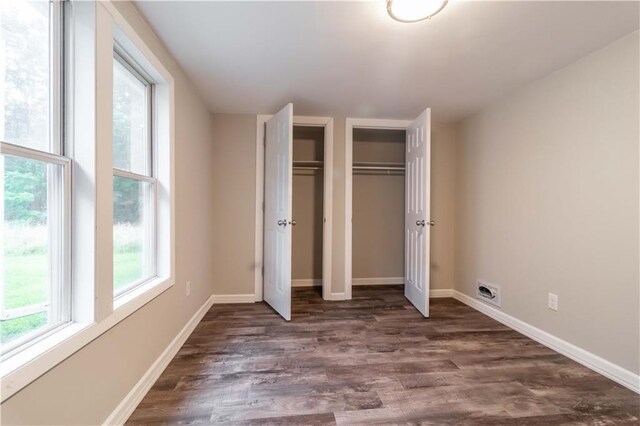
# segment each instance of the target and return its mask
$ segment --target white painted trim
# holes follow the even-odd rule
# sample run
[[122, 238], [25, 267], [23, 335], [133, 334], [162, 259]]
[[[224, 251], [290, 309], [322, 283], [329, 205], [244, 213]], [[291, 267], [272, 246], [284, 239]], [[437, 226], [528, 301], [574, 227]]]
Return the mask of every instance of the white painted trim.
[[514, 317], [496, 308], [484, 303], [454, 289], [453, 294], [454, 298], [505, 325], [557, 352], [608, 378], [625, 387], [640, 394], [640, 376], [603, 358], [551, 334]]
[[210, 296], [192, 317], [166, 348], [132, 389], [103, 423], [106, 425], [120, 425], [124, 424], [147, 393], [160, 376], [193, 331], [213, 304], [213, 296]]
[[431, 289], [429, 294], [430, 298], [449, 298], [453, 297], [453, 294], [454, 290], [452, 289]]
[[332, 257], [333, 243], [332, 241], [333, 229], [333, 146], [334, 122], [332, 118], [329, 118], [324, 125], [324, 165], [323, 176], [324, 180], [323, 197], [323, 215], [324, 219], [323, 228], [323, 254], [322, 291], [324, 300], [332, 300], [332, 296], [331, 292], [332, 286]]
[[[96, 283], [91, 289], [87, 286], [74, 292], [74, 321], [61, 328], [57, 332], [0, 363], [0, 395], [3, 402], [161, 294], [174, 284], [175, 270], [175, 239], [174, 154], [174, 82], [173, 77], [110, 1], [102, 1], [92, 6], [74, 6], [75, 19], [82, 19], [82, 25], [74, 25], [74, 43], [90, 58], [82, 62], [81, 67], [91, 63], [96, 66], [81, 71], [93, 74], [87, 77], [87, 86], [96, 89], [79, 92], [94, 93], [81, 103], [89, 112], [94, 106], [96, 121], [83, 121], [81, 134], [87, 136], [95, 135], [95, 139], [76, 138], [74, 152], [78, 153], [78, 146], [93, 143], [97, 152], [90, 149], [82, 151], [89, 173], [95, 173], [85, 187], [95, 185], [95, 192], [82, 204], [89, 215], [95, 211], [95, 223], [90, 221], [84, 230], [95, 234], [75, 232], [74, 244], [88, 250], [93, 260], [79, 269], [74, 266], [74, 274]], [[159, 277], [140, 290], [140, 296], [114, 309], [112, 270], [112, 234], [111, 217], [113, 208], [111, 200], [112, 185], [111, 132], [112, 95], [110, 86], [98, 82], [112, 80], [113, 38], [120, 32], [125, 34], [131, 45], [138, 49], [164, 84], [169, 101], [168, 148], [163, 156], [169, 163], [167, 175], [163, 180], [168, 192], [170, 209], [169, 228], [166, 246], [169, 253], [167, 271], [159, 271]], [[87, 207], [86, 202], [95, 201], [95, 206]], [[96, 161], [95, 170], [91, 172], [92, 161]], [[78, 203], [74, 203], [74, 211], [78, 210]], [[79, 45], [80, 40], [87, 41]]]
[[346, 300], [345, 299], [345, 293], [343, 292], [339, 293], [332, 293], [331, 296], [331, 300], [338, 301]]
[[214, 304], [223, 304], [244, 303], [252, 303], [256, 302], [254, 294], [222, 294], [220, 295], [212, 295], [212, 299]]
[[387, 129], [405, 129], [411, 124], [410, 120], [367, 119], [360, 118], [346, 118], [345, 131], [345, 215], [345, 242], [344, 275], [345, 299], [350, 300], [352, 297], [352, 217], [352, 181], [353, 173], [352, 169], [353, 163], [353, 128], [360, 128]]
[[106, 318], [100, 322], [88, 323], [71, 323], [58, 332], [4, 361], [0, 365], [1, 388], [0, 392], [2, 401], [4, 401], [42, 375], [110, 329], [172, 286], [174, 282], [167, 280], [158, 282], [141, 295], [116, 309]]
[[345, 172], [344, 176], [345, 182], [345, 197], [344, 201], [345, 209], [344, 213], [345, 245], [344, 251], [345, 255], [344, 264], [344, 298], [348, 300], [352, 299], [352, 203], [353, 161], [353, 119], [347, 118], [345, 125]]
[[292, 287], [307, 287], [322, 286], [322, 279], [293, 279], [292, 282]]
[[367, 278], [352, 278], [352, 286], [367, 285], [399, 285], [404, 284], [404, 277], [371, 277]]
[[[332, 247], [333, 211], [333, 118], [325, 117], [293, 116], [293, 124], [298, 125], [324, 127], [324, 186], [323, 215], [326, 220], [323, 226], [323, 276], [322, 280], [323, 292], [323, 300], [333, 300], [331, 290]], [[263, 301], [263, 279], [262, 275], [263, 261], [264, 213], [263, 209], [264, 189], [264, 126], [273, 115], [257, 115], [256, 122], [256, 187], [255, 220], [254, 293], [254, 301]]]
[[361, 128], [382, 129], [393, 130], [402, 129], [406, 129], [412, 122], [412, 120], [383, 119], [373, 118], [375, 119], [363, 118], [347, 118], [353, 128]]
[[[112, 1], [104, 0], [99, 2], [102, 4], [112, 17], [114, 22], [123, 32], [135, 48], [139, 49], [143, 55], [145, 60], [151, 65], [152, 69], [145, 69], [146, 72], [154, 72], [160, 74], [162, 79], [163, 79], [169, 84], [174, 84], [174, 79], [172, 75], [163, 63], [147, 45], [116, 7]], [[152, 75], [153, 78], [157, 78], [157, 75]], [[139, 64], [143, 65], [147, 64]]]

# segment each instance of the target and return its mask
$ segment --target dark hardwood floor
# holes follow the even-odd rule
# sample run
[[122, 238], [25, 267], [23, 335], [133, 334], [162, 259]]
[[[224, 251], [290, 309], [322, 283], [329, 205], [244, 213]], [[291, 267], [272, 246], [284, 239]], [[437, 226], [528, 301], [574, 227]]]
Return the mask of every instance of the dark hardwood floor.
[[293, 321], [286, 323], [266, 304], [214, 305], [130, 418], [129, 424], [176, 423], [279, 424], [303, 425], [328, 424], [487, 424], [493, 425], [612, 424], [639, 424], [640, 404], [638, 395], [452, 299], [431, 300], [431, 318], [423, 319], [404, 297], [402, 286], [354, 287], [352, 301], [324, 302], [315, 289], [295, 289], [293, 303]]

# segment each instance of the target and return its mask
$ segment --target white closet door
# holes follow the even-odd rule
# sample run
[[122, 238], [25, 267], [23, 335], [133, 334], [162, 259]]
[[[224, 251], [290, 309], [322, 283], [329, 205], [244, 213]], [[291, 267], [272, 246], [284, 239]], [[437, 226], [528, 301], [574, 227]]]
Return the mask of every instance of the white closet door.
[[425, 317], [429, 317], [429, 305], [430, 227], [434, 224], [430, 219], [430, 109], [426, 109], [407, 129], [406, 136], [405, 229], [405, 296]]
[[292, 148], [293, 104], [288, 104], [266, 123], [265, 151], [264, 226], [264, 299], [271, 306], [286, 320], [291, 320], [291, 226], [292, 204]]

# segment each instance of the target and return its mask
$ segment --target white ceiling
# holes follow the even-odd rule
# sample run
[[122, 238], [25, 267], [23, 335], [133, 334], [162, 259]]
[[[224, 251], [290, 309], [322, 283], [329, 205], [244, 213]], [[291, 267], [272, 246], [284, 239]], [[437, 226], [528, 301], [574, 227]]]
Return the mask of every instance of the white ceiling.
[[212, 112], [239, 113], [273, 113], [288, 102], [293, 102], [296, 115], [339, 115], [360, 117], [409, 118], [417, 115], [426, 106], [432, 107], [436, 121], [456, 121], [524, 84], [543, 76], [639, 28], [639, 2], [466, 1], [454, 0], [433, 20], [410, 24], [397, 23], [386, 15], [385, 1], [366, 2], [232, 2], [138, 1], [137, 6], [198, 88]]

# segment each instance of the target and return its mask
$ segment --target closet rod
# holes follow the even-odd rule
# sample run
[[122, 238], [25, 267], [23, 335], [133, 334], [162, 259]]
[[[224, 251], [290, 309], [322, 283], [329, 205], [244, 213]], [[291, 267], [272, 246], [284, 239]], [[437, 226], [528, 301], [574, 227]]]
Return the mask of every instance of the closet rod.
[[323, 170], [323, 167], [317, 166], [293, 166], [293, 170]]
[[405, 171], [405, 167], [395, 166], [388, 167], [382, 166], [353, 166], [352, 169], [355, 170], [360, 170], [391, 171], [400, 171], [404, 172]]
[[321, 166], [323, 165], [323, 161], [293, 161], [293, 166]]
[[380, 170], [354, 170], [352, 175], [371, 175], [394, 176], [404, 176], [405, 172], [404, 171], [400, 171], [386, 170], [388, 171]]
[[368, 170], [391, 171], [405, 171], [405, 164], [401, 163], [396, 163], [374, 162], [354, 162], [352, 168], [354, 170]]

